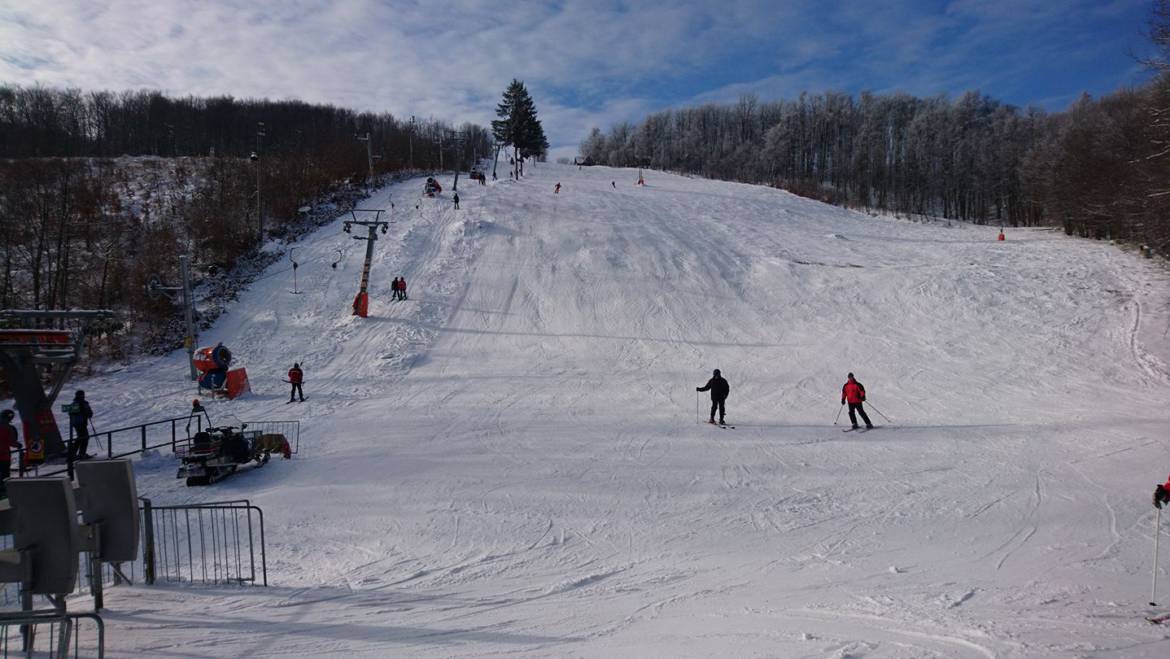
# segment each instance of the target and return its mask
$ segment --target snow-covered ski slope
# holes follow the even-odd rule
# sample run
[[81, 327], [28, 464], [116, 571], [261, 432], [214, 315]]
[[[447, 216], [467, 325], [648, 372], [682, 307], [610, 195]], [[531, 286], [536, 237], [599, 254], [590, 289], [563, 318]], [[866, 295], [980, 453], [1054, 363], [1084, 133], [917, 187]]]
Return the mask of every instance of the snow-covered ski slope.
[[[394, 209], [390, 232], [377, 242], [369, 319], [350, 316], [365, 244], [341, 232], [340, 220], [297, 246], [299, 296], [283, 263], [246, 293], [200, 342], [224, 341], [250, 371], [255, 394], [240, 401], [211, 403], [212, 416], [303, 420], [302, 454], [206, 488], [184, 488], [169, 461], [152, 458], [140, 466], [139, 492], [158, 503], [249, 498], [266, 510], [270, 587], [131, 587], [107, 593], [109, 642], [115, 656], [381, 656], [1170, 657], [1169, 634], [1141, 617], [1149, 594], [1154, 515], [1149, 493], [1170, 469], [1166, 432], [1170, 374], [1153, 350], [1167, 324], [1162, 302], [1170, 288], [1158, 267], [1104, 243], [1072, 239], [1053, 231], [1008, 229], [1008, 241], [996, 242], [997, 227], [917, 223], [842, 210], [770, 189], [648, 172], [646, 188], [635, 187], [637, 171], [540, 164], [521, 183], [459, 184], [463, 210], [452, 209], [448, 177], [440, 199], [418, 199], [421, 180], [382, 190], [364, 205]], [[182, 352], [83, 383], [104, 427], [184, 414], [191, 396]], [[841, 386], [850, 370], [867, 386], [877, 431], [845, 434], [846, 416], [835, 426]], [[730, 380], [729, 432], [698, 423], [696, 393], [716, 367]], [[288, 405], [281, 377], [294, 360], [305, 365], [307, 403]], [[405, 275], [411, 300], [390, 302], [389, 281]], [[347, 258], [331, 270], [338, 248]]]

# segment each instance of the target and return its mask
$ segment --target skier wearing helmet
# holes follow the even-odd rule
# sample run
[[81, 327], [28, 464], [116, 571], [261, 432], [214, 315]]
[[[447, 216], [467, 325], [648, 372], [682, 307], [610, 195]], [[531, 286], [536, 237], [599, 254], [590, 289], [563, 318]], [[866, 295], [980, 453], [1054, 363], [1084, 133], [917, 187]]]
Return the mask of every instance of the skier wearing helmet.
[[874, 428], [864, 409], [863, 404], [866, 399], [866, 394], [864, 386], [854, 378], [854, 373], [848, 373], [847, 380], [842, 389], [841, 400], [842, 405], [849, 404], [849, 416], [853, 429], [859, 428], [856, 416], [858, 413], [868, 429]]

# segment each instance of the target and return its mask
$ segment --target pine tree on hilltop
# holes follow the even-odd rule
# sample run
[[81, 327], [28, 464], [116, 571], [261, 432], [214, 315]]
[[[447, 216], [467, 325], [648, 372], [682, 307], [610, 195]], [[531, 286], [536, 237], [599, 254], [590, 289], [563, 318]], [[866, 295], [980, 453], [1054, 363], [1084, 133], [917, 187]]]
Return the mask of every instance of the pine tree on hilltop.
[[514, 79], [505, 91], [501, 102], [497, 107], [498, 120], [492, 121], [492, 133], [498, 143], [513, 145], [514, 176], [518, 178], [520, 174], [520, 163], [523, 158], [535, 156], [542, 157], [546, 154], [549, 145], [536, 111], [535, 105], [522, 82]]

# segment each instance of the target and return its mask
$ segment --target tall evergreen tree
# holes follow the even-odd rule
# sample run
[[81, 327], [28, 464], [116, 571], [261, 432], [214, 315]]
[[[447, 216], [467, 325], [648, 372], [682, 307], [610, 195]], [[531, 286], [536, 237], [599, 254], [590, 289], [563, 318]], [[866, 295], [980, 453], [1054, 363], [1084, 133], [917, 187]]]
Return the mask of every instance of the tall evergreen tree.
[[498, 120], [492, 121], [492, 134], [500, 144], [510, 144], [513, 148], [513, 158], [514, 176], [520, 176], [520, 159], [528, 157], [543, 157], [546, 153], [549, 145], [538, 117], [534, 102], [521, 81], [514, 79], [505, 91], [501, 102], [497, 107]]

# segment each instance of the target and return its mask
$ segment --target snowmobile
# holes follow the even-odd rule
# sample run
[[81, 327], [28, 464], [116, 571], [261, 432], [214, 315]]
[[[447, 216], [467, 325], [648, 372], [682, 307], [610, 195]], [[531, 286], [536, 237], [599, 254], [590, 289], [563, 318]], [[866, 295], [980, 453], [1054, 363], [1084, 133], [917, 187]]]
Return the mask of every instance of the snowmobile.
[[[188, 445], [176, 447], [176, 453], [182, 462], [176, 477], [185, 478], [187, 486], [210, 485], [234, 473], [238, 467], [254, 462], [258, 468], [269, 461], [271, 448], [258, 442], [259, 431], [247, 431], [247, 424], [241, 422], [233, 416], [229, 416], [229, 425], [213, 426], [205, 409], [195, 400], [187, 423]], [[191, 436], [190, 431], [191, 421], [201, 413], [207, 418], [207, 427]]]

